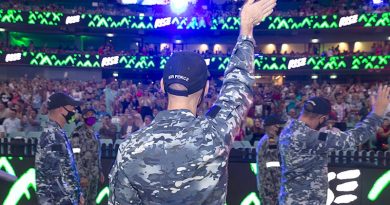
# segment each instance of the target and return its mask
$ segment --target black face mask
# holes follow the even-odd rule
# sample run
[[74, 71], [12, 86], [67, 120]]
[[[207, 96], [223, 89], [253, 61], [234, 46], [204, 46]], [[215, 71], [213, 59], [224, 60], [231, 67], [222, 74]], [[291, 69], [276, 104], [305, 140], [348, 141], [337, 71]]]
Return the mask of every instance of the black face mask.
[[327, 124], [327, 120], [325, 119], [321, 124], [320, 122], [316, 128], [317, 132], [319, 130]]
[[68, 112], [67, 115], [63, 115], [63, 116], [68, 124], [74, 121], [75, 112], [67, 110], [64, 106], [63, 108]]

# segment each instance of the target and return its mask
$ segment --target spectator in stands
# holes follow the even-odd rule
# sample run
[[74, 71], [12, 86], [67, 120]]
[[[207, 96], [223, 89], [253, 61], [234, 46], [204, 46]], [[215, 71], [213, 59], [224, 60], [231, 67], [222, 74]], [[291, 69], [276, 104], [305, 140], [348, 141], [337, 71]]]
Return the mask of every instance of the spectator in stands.
[[139, 103], [141, 107], [141, 112], [142, 120], [144, 120], [145, 116], [148, 115], [152, 115], [153, 99], [150, 93], [151, 92], [145, 92], [147, 93], [143, 93], [141, 97], [139, 99]]
[[36, 109], [32, 109], [28, 114], [27, 116], [24, 116], [22, 122], [23, 126], [23, 130], [26, 132], [36, 132], [41, 131], [40, 121], [39, 120], [38, 116], [38, 112]]
[[10, 112], [9, 108], [7, 108], [5, 104], [1, 102], [0, 103], [0, 125], [4, 123], [2, 122], [8, 117]]
[[148, 115], [146, 117], [145, 115], [144, 122], [144, 127], [147, 126], [149, 126], [153, 120], [152, 116]]
[[96, 115], [98, 119], [103, 119], [104, 117], [105, 116], [109, 114], [106, 112], [106, 108], [104, 104], [100, 104], [98, 107], [98, 111], [97, 111]]
[[256, 118], [254, 121], [254, 125], [250, 134], [249, 135], [249, 140], [252, 145], [254, 145], [254, 142], [259, 141], [263, 136], [265, 132], [262, 122], [260, 118]]
[[340, 128], [339, 130], [336, 126], [335, 128], [336, 121], [336, 117], [331, 115], [330, 115], [328, 120], [327, 121], [325, 126], [320, 129], [320, 132], [325, 132], [327, 130], [334, 132], [340, 132]]
[[389, 118], [385, 118], [381, 127], [378, 129], [376, 137], [376, 149], [379, 151], [385, 151], [389, 150], [389, 147], [388, 140], [390, 137], [390, 120]]
[[288, 119], [297, 119], [298, 115], [297, 116], [296, 109], [295, 108], [291, 108], [288, 112]]
[[20, 119], [16, 117], [16, 111], [15, 109], [11, 109], [10, 112], [9, 117], [4, 120], [3, 125], [6, 132], [8, 134], [15, 132], [17, 132], [21, 131], [21, 121]]
[[133, 133], [136, 129], [136, 127], [134, 123], [133, 117], [129, 115], [130, 116], [123, 115], [121, 118], [121, 124], [120, 122], [121, 127], [120, 132], [120, 137], [123, 138], [127, 136], [129, 134]]
[[337, 120], [337, 122], [335, 126], [336, 127], [342, 131], [346, 131], [347, 127], [347, 125], [346, 120], [349, 107], [348, 106], [345, 102], [343, 95], [341, 93], [337, 93], [335, 94], [336, 104], [332, 106], [332, 109], [336, 112], [337, 116], [336, 122]]
[[116, 139], [116, 137], [117, 127], [112, 123], [112, 119], [111, 115], [107, 114], [103, 119], [103, 123], [101, 129], [99, 131], [99, 136], [100, 134], [101, 138], [110, 139], [112, 139], [114, 143]]

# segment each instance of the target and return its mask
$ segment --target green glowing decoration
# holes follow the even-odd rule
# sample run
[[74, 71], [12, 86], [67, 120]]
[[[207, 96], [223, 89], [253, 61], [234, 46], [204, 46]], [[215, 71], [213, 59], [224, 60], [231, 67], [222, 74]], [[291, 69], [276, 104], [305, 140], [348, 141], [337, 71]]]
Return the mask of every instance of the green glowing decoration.
[[31, 197], [31, 195], [29, 189], [29, 188], [33, 188], [34, 192], [35, 191], [37, 190], [36, 183], [36, 175], [35, 170], [34, 168], [30, 168], [13, 184], [9, 192], [4, 201], [3, 205], [17, 205], [20, 200], [21, 200], [24, 195], [29, 201]]
[[96, 204], [100, 204], [104, 198], [105, 197], [107, 197], [108, 199], [109, 195], [109, 189], [107, 186], [101, 190], [96, 199]]
[[[332, 15], [325, 15], [321, 16], [293, 17], [268, 17], [264, 19], [262, 24], [257, 29], [277, 30], [286, 29], [290, 30], [303, 29], [332, 29], [339, 28], [338, 24], [341, 18], [346, 16]], [[79, 25], [91, 28], [114, 29], [165, 29], [154, 27], [157, 18], [151, 16], [147, 17], [143, 16], [113, 16], [97, 14], [81, 14]], [[0, 23], [16, 23], [36, 25], [55, 26], [69, 26], [65, 24], [66, 14], [59, 12], [31, 11], [27, 12], [18, 10], [4, 10], [0, 9]], [[240, 18], [236, 17], [217, 17], [210, 19], [211, 25], [205, 24], [206, 20], [202, 17], [171, 17], [171, 21], [167, 29], [172, 28], [180, 30], [197, 30], [201, 29], [216, 30], [238, 30], [240, 26]], [[354, 27], [390, 27], [390, 12], [386, 12], [381, 14], [369, 13], [365, 13], [359, 14], [357, 23], [347, 26]]]
[[35, 25], [37, 24], [49, 26], [58, 26], [61, 20], [61, 16], [62, 18], [64, 15], [63, 13], [57, 12], [53, 12], [41, 11], [43, 12], [37, 11], [29, 11], [28, 20], [28, 24], [32, 24]]
[[257, 164], [255, 163], [250, 163], [250, 168], [252, 172], [256, 175], [258, 174]]
[[11, 175], [16, 176], [15, 172], [11, 164], [6, 157], [0, 157], [0, 169], [2, 169], [6, 172]]
[[390, 170], [389, 170], [386, 172], [380, 177], [376, 180], [373, 186], [369, 192], [368, 197], [369, 200], [372, 201], [376, 201], [384, 190], [385, 188], [390, 187]]
[[256, 193], [255, 192], [251, 192], [249, 195], [244, 198], [240, 204], [241, 205], [261, 205], [260, 199], [258, 198]]
[[21, 14], [23, 12], [19, 10], [15, 10], [9, 9], [11, 10], [6, 10], [0, 9], [0, 23], [23, 23], [24, 21], [24, 20]]

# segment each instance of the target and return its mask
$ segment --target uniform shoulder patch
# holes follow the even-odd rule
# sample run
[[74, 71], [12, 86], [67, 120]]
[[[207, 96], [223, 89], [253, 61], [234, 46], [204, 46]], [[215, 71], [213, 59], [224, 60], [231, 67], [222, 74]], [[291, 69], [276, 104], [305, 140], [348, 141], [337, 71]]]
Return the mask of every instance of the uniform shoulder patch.
[[322, 132], [320, 132], [318, 139], [321, 141], [326, 141], [327, 139], [327, 135], [329, 134]]
[[218, 113], [221, 109], [221, 107], [217, 105], [214, 105], [214, 106], [210, 108], [206, 114], [206, 116], [213, 118], [215, 118]]

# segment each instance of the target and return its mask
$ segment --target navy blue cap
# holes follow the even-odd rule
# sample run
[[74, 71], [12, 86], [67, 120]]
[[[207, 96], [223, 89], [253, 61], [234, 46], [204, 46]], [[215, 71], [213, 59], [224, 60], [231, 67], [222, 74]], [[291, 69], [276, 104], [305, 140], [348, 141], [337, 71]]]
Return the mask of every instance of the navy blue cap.
[[[164, 87], [166, 92], [173, 95], [182, 96], [187, 96], [199, 91], [205, 87], [207, 80], [210, 75], [205, 61], [201, 55], [193, 52], [176, 52], [170, 57], [165, 66], [163, 75]], [[182, 85], [188, 89], [184, 91], [171, 89], [169, 86], [176, 83]]]
[[319, 114], [322, 115], [329, 115], [331, 111], [331, 104], [329, 100], [325, 98], [321, 97], [313, 97], [306, 101], [305, 102], [303, 108], [305, 110], [311, 113]]
[[54, 93], [48, 98], [47, 107], [48, 105], [48, 110], [52, 110], [57, 108], [69, 105], [76, 107], [82, 105], [82, 102], [74, 100], [73, 98], [66, 94], [62, 93]]

